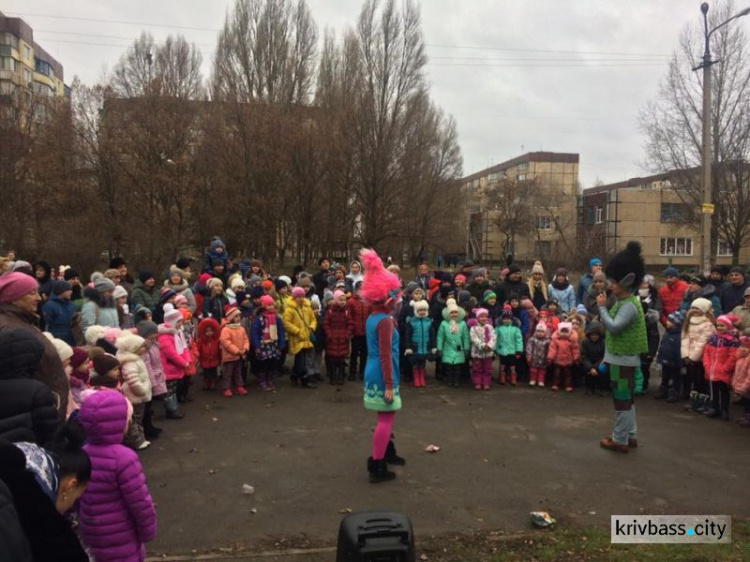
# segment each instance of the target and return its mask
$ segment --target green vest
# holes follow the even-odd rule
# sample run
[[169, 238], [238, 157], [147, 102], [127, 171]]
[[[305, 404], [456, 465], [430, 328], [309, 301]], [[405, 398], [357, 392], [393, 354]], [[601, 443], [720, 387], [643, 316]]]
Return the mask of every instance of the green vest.
[[648, 352], [648, 346], [645, 319], [643, 308], [637, 296], [631, 296], [621, 300], [618, 300], [609, 312], [610, 316], [615, 319], [618, 311], [624, 304], [630, 302], [636, 307], [637, 313], [636, 319], [629, 324], [623, 331], [616, 335], [612, 334], [607, 330], [605, 338], [607, 352], [613, 355], [624, 356], [631, 356], [640, 355]]

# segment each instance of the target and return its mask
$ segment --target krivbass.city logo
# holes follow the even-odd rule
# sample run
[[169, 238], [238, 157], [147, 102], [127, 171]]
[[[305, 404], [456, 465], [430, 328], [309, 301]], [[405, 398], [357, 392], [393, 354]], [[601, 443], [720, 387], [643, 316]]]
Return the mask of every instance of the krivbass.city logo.
[[633, 543], [724, 544], [731, 543], [731, 516], [721, 515], [658, 516], [654, 515], [611, 515], [611, 543]]

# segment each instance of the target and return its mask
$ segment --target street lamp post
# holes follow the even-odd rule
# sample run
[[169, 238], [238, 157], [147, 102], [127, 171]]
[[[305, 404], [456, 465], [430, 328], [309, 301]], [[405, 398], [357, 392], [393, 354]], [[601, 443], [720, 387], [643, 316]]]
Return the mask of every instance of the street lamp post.
[[711, 227], [714, 208], [712, 197], [712, 185], [711, 181], [712, 163], [711, 126], [712, 65], [719, 61], [711, 61], [710, 46], [710, 39], [713, 33], [737, 18], [750, 14], [750, 8], [745, 9], [715, 27], [709, 31], [707, 16], [709, 4], [704, 2], [701, 6], [704, 22], [704, 33], [705, 43], [702, 63], [693, 70], [703, 69], [703, 104], [702, 127], [702, 173], [703, 203], [701, 208], [702, 214], [702, 243], [703, 269], [707, 276], [711, 267]]

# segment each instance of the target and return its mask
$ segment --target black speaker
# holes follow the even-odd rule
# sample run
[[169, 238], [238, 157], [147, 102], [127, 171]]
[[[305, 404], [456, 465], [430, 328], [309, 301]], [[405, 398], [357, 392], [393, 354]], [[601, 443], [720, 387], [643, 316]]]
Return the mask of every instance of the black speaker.
[[414, 538], [412, 524], [408, 517], [400, 513], [384, 511], [370, 511], [350, 514], [342, 520], [339, 531], [336, 562], [415, 562]]

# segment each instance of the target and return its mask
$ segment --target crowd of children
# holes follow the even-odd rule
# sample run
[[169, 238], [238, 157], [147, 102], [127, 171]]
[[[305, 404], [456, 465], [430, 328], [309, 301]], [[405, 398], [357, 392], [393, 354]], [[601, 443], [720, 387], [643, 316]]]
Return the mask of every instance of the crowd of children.
[[[193, 376], [200, 374], [205, 392], [219, 391], [223, 397], [244, 396], [254, 382], [260, 391], [275, 391], [288, 356], [292, 355], [291, 384], [310, 389], [323, 380], [321, 363], [332, 386], [363, 378], [367, 357], [366, 324], [373, 307], [362, 297], [362, 268], [357, 261], [346, 268], [322, 259], [314, 276], [298, 266], [291, 277], [268, 275], [258, 260], [231, 261], [221, 240], [212, 241], [200, 272], [191, 271], [191, 261], [183, 258], [166, 270], [161, 284], [149, 270], [131, 281], [124, 260], [114, 259], [107, 271], [94, 273], [86, 284], [76, 270], [62, 266], [57, 277], [48, 264], [3, 260], [0, 278], [0, 306], [22, 306], [15, 300], [31, 283], [41, 297], [33, 302], [37, 320], [69, 380], [65, 415], [79, 419], [86, 433], [95, 476], [81, 504], [81, 535], [92, 552], [98, 548], [96, 523], [101, 508], [94, 497], [112, 486], [110, 470], [125, 470], [137, 493], [114, 506], [115, 513], [129, 501], [137, 502], [147, 522], [135, 531], [142, 543], [155, 532], [154, 510], [133, 451], [144, 451], [162, 430], [154, 425], [155, 403], [163, 408], [165, 420], [180, 420], [185, 414], [181, 405], [190, 402]], [[494, 283], [484, 268], [467, 263], [459, 273], [433, 272], [423, 263], [414, 282], [403, 282], [403, 303], [388, 312], [397, 320], [401, 376], [419, 390], [430, 384], [428, 372], [434, 372], [435, 380], [454, 388], [467, 383], [477, 391], [520, 384], [569, 392], [580, 386], [591, 394], [607, 395], [610, 390], [604, 330], [598, 318], [597, 295], [612, 302], [599, 260], [593, 259], [577, 293], [561, 268], [547, 286], [541, 262], [534, 263], [529, 281], [524, 281], [518, 265], [505, 266]], [[636, 393], [646, 393], [652, 361], [662, 378], [655, 398], [671, 403], [689, 399], [688, 408], [712, 418], [729, 419], [733, 392], [740, 397], [744, 411], [738, 423], [750, 428], [750, 289], [733, 283], [731, 294], [743, 297], [722, 303], [722, 314], [715, 316], [716, 300], [705, 298], [704, 277], [683, 288], [667, 274], [667, 285], [657, 292], [653, 277], [646, 276], [635, 297], [642, 304], [649, 344], [636, 371]], [[117, 459], [117, 469], [98, 465], [109, 457]]]

